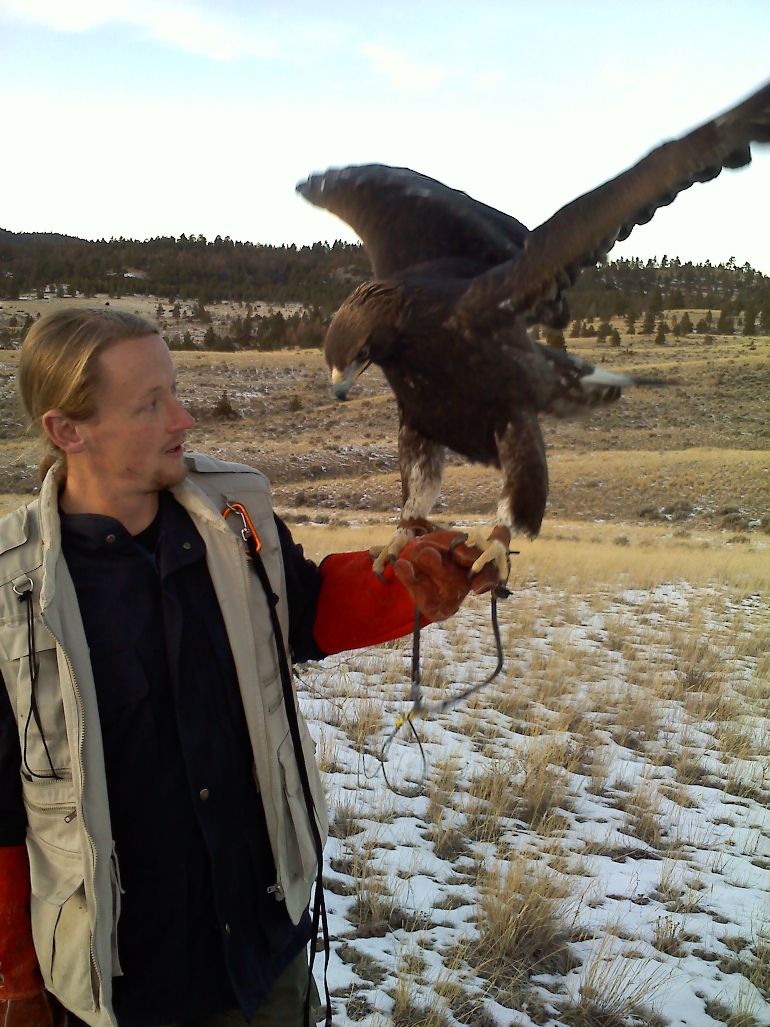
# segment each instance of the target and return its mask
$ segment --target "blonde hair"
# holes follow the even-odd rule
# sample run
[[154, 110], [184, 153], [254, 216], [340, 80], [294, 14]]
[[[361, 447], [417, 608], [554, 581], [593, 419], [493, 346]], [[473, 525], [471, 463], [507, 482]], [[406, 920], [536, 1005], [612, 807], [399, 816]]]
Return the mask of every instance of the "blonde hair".
[[21, 348], [18, 381], [19, 394], [31, 428], [41, 437], [43, 448], [39, 469], [41, 482], [49, 468], [64, 455], [41, 428], [41, 417], [46, 411], [55, 409], [72, 420], [86, 420], [95, 413], [97, 391], [99, 383], [99, 356], [112, 344], [123, 340], [160, 334], [158, 326], [149, 320], [126, 311], [98, 308], [81, 308], [74, 310], [57, 310], [41, 318], [31, 326]]

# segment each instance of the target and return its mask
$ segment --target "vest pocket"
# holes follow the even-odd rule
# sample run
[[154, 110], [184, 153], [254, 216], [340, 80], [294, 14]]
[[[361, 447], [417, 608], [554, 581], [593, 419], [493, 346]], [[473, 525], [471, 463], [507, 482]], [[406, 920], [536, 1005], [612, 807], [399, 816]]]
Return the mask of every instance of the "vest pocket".
[[[71, 772], [71, 756], [60, 687], [58, 655], [54, 640], [41, 621], [37, 621], [35, 628], [36, 641], [35, 648], [38, 669], [37, 682], [33, 688], [26, 632], [24, 634], [24, 646], [19, 645], [12, 654], [15, 658], [4, 669], [10, 694], [14, 700], [22, 760], [22, 773], [26, 780], [55, 780], [55, 773], [66, 778]], [[22, 636], [20, 631], [14, 638], [18, 644]]]
[[[73, 784], [70, 777], [55, 781], [23, 781], [23, 797], [26, 809], [28, 828], [28, 843], [38, 846], [42, 853], [51, 852], [54, 858], [60, 853], [60, 860], [74, 862], [81, 870], [82, 875], [81, 838]], [[45, 860], [42, 856], [35, 861], [40, 867], [41, 877], [47, 873]]]
[[81, 1010], [94, 1010], [96, 1006], [91, 950], [92, 933], [85, 895], [81, 855], [54, 846], [28, 832], [27, 843], [30, 865], [31, 893], [31, 919], [33, 939], [45, 985], [70, 1008]]
[[[288, 816], [286, 827], [286, 856], [290, 878], [313, 879], [316, 872], [316, 852], [298, 768], [291, 735], [287, 734], [277, 749]], [[304, 753], [322, 844], [325, 840], [328, 828], [326, 803], [314, 763], [312, 739], [300, 720], [300, 732], [303, 741]]]

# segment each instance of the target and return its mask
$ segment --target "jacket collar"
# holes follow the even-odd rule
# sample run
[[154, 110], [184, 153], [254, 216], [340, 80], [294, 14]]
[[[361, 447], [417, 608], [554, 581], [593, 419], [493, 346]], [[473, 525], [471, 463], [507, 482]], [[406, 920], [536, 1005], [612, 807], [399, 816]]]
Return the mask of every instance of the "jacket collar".
[[39, 528], [42, 545], [42, 580], [40, 598], [41, 608], [45, 609], [53, 599], [56, 579], [55, 568], [61, 549], [61, 529], [59, 517], [58, 495], [65, 476], [64, 460], [59, 460], [48, 471], [43, 481], [39, 497]]

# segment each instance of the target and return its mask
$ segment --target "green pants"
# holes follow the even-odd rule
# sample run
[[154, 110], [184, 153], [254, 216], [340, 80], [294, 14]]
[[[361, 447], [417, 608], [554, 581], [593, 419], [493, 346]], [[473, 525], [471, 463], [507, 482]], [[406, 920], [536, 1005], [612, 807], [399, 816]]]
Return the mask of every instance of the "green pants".
[[[167, 1027], [304, 1027], [303, 1014], [308, 981], [308, 960], [304, 950], [293, 961], [279, 978], [265, 1001], [249, 1021], [239, 1010], [191, 1019]], [[320, 999], [314, 981], [311, 987], [311, 1024], [323, 1018]]]
[[[306, 1027], [303, 1020], [304, 1004], [308, 981], [308, 960], [304, 950], [292, 962], [278, 979], [264, 1003], [260, 1007], [250, 1021], [238, 1010], [189, 1019], [179, 1023], [166, 1025], [166, 1027]], [[311, 1024], [323, 1019], [324, 1013], [314, 981], [311, 987]], [[70, 1014], [68, 1022], [71, 1027], [86, 1027]]]

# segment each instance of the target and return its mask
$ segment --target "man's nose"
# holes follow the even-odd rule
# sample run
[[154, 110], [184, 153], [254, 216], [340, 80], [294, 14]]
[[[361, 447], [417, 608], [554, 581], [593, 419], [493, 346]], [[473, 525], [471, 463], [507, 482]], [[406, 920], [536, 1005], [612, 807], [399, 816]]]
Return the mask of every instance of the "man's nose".
[[186, 430], [192, 427], [195, 423], [195, 417], [191, 416], [179, 400], [174, 399], [174, 407], [172, 415], [172, 419], [173, 429], [177, 431]]

